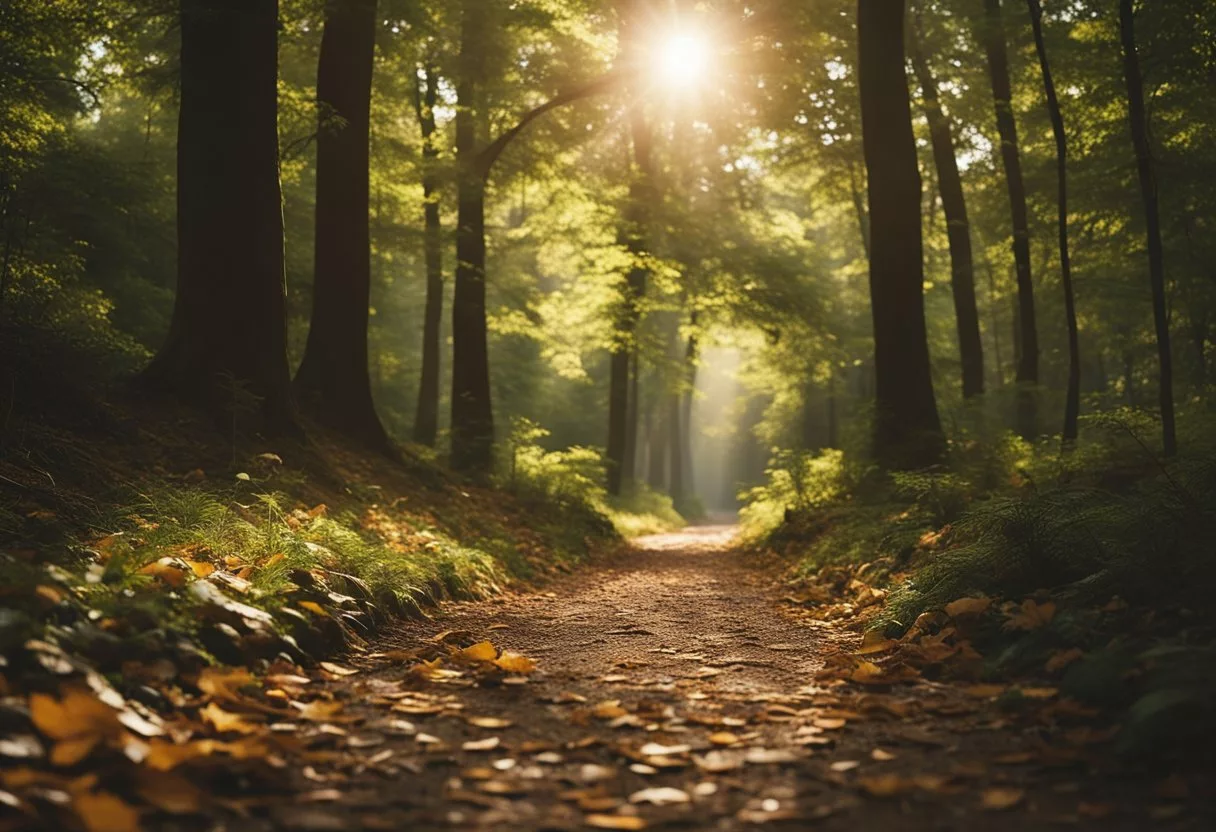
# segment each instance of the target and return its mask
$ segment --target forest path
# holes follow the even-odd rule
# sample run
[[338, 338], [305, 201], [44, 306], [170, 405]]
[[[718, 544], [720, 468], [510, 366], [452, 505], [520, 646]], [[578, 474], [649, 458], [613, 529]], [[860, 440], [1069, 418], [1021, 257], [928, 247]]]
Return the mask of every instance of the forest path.
[[[344, 721], [326, 737], [340, 752], [295, 775], [297, 793], [289, 803], [271, 807], [270, 827], [258, 822], [247, 828], [342, 830], [750, 829], [757, 824], [792, 829], [1023, 829], [1058, 822], [1094, 829], [1191, 828], [1176, 804], [1154, 795], [1161, 778], [1146, 771], [1131, 781], [1114, 782], [1099, 756], [1053, 759], [1033, 726], [1018, 723], [962, 687], [919, 680], [905, 685], [864, 687], [820, 677], [826, 659], [858, 644], [856, 633], [797, 616], [772, 579], [732, 550], [732, 528], [707, 527], [637, 540], [631, 551], [562, 579], [541, 592], [446, 605], [433, 622], [404, 626], [373, 654], [349, 660], [364, 671], [330, 681], [331, 694], [346, 705]], [[469, 670], [419, 679], [417, 658], [483, 641], [537, 660], [528, 682]]]

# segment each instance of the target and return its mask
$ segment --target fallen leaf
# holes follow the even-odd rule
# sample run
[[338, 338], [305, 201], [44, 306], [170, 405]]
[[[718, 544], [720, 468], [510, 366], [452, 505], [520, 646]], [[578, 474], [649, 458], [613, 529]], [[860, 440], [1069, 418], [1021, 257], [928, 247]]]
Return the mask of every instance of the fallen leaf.
[[319, 663], [321, 668], [337, 676], [343, 677], [357, 674], [359, 671], [336, 664], [332, 662], [324, 661]]
[[885, 652], [897, 646], [898, 642], [885, 637], [883, 630], [871, 630], [866, 632], [863, 638], [861, 647], [856, 651], [858, 655], [870, 655]]
[[212, 701], [204, 708], [200, 710], [199, 715], [202, 720], [210, 724], [220, 733], [231, 732], [243, 734], [254, 734], [263, 730], [263, 726], [249, 721], [242, 715], [225, 711]]
[[72, 797], [72, 806], [80, 820], [89, 832], [140, 832], [139, 812], [115, 795], [102, 792], [80, 791]]
[[897, 755], [881, 748], [874, 748], [871, 752], [871, 759], [882, 762], [889, 761], [896, 759]]
[[646, 828], [646, 821], [639, 816], [629, 815], [588, 814], [584, 818], [584, 823], [591, 828], [618, 830], [641, 830]]
[[709, 735], [708, 740], [712, 745], [719, 746], [730, 746], [735, 745], [741, 741], [738, 735], [728, 732], [716, 732]]
[[462, 747], [463, 751], [491, 751], [497, 749], [501, 742], [499, 737], [492, 737], [481, 740], [463, 742]]
[[494, 662], [499, 668], [509, 673], [520, 674], [527, 675], [537, 668], [537, 662], [533, 659], [520, 654], [504, 650], [502, 654]]
[[1084, 656], [1084, 652], [1079, 648], [1074, 647], [1066, 650], [1057, 651], [1050, 657], [1045, 666], [1045, 671], [1053, 673], [1062, 670], [1070, 665]]
[[630, 803], [648, 803], [658, 806], [686, 803], [690, 802], [690, 797], [685, 791], [670, 787], [655, 787], [641, 790], [630, 795], [629, 799]]
[[454, 655], [457, 658], [474, 662], [494, 662], [498, 656], [498, 652], [491, 642], [487, 641], [482, 641], [457, 651]]
[[992, 787], [984, 790], [981, 795], [981, 807], [986, 810], [1001, 811], [1010, 809], [1022, 802], [1025, 797], [1025, 790], [1011, 787]]
[[881, 798], [887, 798], [899, 796], [910, 793], [916, 787], [914, 781], [897, 774], [880, 774], [868, 776], [859, 777], [857, 781], [858, 785], [871, 796]]
[[944, 609], [947, 615], [953, 618], [983, 614], [990, 607], [992, 599], [981, 596], [962, 598], [947, 604]]
[[485, 729], [504, 729], [509, 727], [513, 724], [511, 720], [494, 717], [482, 717], [475, 716], [467, 718], [467, 722], [472, 726]]
[[860, 761], [854, 760], [846, 760], [844, 761], [838, 761], [831, 763], [829, 767], [832, 771], [840, 773], [846, 772], [855, 769], [861, 765]]
[[1048, 601], [1039, 603], [1032, 599], [1025, 599], [1017, 611], [1010, 615], [1004, 625], [1004, 629], [1031, 631], [1041, 628], [1053, 620], [1056, 610], [1055, 602]]

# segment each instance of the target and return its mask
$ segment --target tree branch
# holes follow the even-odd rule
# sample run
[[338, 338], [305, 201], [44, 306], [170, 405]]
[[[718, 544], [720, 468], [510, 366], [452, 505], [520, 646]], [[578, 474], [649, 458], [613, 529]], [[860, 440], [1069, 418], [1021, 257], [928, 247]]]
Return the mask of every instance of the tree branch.
[[478, 154], [474, 161], [474, 170], [483, 180], [487, 179], [493, 166], [507, 146], [535, 120], [553, 109], [599, 94], [606, 93], [626, 80], [627, 74], [613, 71], [561, 93], [523, 115], [515, 126], [505, 132]]

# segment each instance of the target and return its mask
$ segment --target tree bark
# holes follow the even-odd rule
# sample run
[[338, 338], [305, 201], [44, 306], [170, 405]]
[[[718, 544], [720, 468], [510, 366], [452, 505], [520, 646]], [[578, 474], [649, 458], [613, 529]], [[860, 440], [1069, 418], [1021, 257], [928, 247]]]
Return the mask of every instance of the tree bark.
[[294, 382], [299, 401], [322, 422], [372, 447], [386, 449], [391, 445], [374, 407], [368, 363], [368, 332], [371, 278], [369, 209], [370, 105], [375, 43], [376, 0], [329, 0], [326, 5], [316, 93], [322, 109], [317, 139], [315, 262], [312, 316], [304, 356]]
[[904, 31], [905, 3], [886, 0], [858, 0], [859, 80], [871, 234], [870, 286], [875, 347], [876, 397], [874, 451], [878, 462], [887, 468], [911, 468], [929, 465], [939, 459], [944, 443], [932, 384], [923, 299], [923, 245], [920, 214], [921, 187], [905, 67]]
[[1030, 251], [1027, 203], [1021, 166], [1018, 133], [1012, 105], [1012, 96], [1006, 40], [1000, 0], [983, 0], [985, 15], [982, 38], [989, 70], [1002, 158], [1006, 176], [1013, 234], [1013, 251], [1017, 273], [1019, 339], [1020, 349], [1016, 377], [1023, 389], [1019, 392], [1018, 427], [1023, 436], [1032, 437], [1036, 432], [1035, 398], [1031, 387], [1038, 384], [1039, 354]]
[[463, 13], [461, 56], [462, 76], [457, 86], [456, 151], [458, 174], [457, 258], [452, 315], [453, 356], [451, 408], [451, 465], [458, 471], [485, 474], [492, 469], [494, 432], [489, 370], [485, 271], [485, 200], [486, 182], [479, 158], [476, 115], [482, 69], [478, 53], [482, 46], [481, 14], [467, 1]]
[[167, 339], [145, 374], [149, 383], [218, 414], [229, 412], [234, 420], [246, 409], [260, 411], [262, 426], [271, 431], [296, 431], [286, 344], [286, 297], [282, 209], [278, 162], [277, 105], [277, 51], [278, 7], [277, 0], [181, 0], [181, 99], [177, 153], [178, 281], [174, 310]]
[[952, 269], [952, 293], [955, 311], [962, 370], [962, 391], [965, 399], [984, 393], [984, 362], [974, 279], [974, 265], [969, 221], [950, 122], [941, 106], [936, 81], [921, 46], [918, 34], [910, 37], [912, 64], [922, 90], [924, 108], [929, 125], [940, 195], [945, 216]]
[[1135, 14], [1133, 0], [1119, 0], [1120, 25], [1125, 78], [1128, 92], [1129, 118], [1145, 215], [1149, 266], [1159, 363], [1159, 401], [1163, 432], [1163, 450], [1166, 457], [1175, 456], [1177, 448], [1172, 383], [1172, 360], [1164, 274], [1164, 252], [1161, 234], [1157, 187], [1154, 173], [1141, 73], [1135, 36]]
[[1067, 177], [1067, 136], [1050, 66], [1042, 25], [1042, 8], [1039, 0], [1028, 0], [1030, 14], [1056, 148], [1058, 193], [1058, 233], [1062, 283], [1064, 295], [1069, 355], [1069, 364], [1065, 413], [1062, 437], [1066, 444], [1077, 440], [1080, 403], [1080, 377], [1081, 373], [1078, 326], [1076, 314], [1069, 247]]
[[[607, 456], [608, 472], [607, 484], [610, 495], [619, 496], [632, 484], [634, 473], [630, 422], [636, 419], [636, 409], [630, 407], [629, 384], [629, 368], [637, 350], [637, 330], [640, 317], [640, 304], [646, 290], [648, 268], [643, 261], [647, 250], [646, 229], [648, 214], [648, 202], [651, 197], [651, 161], [649, 128], [639, 103], [634, 103], [630, 113], [630, 131], [633, 175], [629, 190], [624, 227], [622, 231], [625, 246], [634, 259], [623, 288], [621, 307], [615, 323], [615, 339], [610, 366], [610, 390]], [[677, 473], [671, 471], [672, 482]]]
[[443, 307], [442, 234], [439, 198], [439, 181], [435, 165], [439, 151], [435, 137], [436, 129], [435, 109], [438, 98], [438, 75], [432, 66], [424, 70], [424, 88], [416, 88], [415, 104], [423, 140], [424, 248], [426, 284], [421, 373], [413, 438], [420, 444], [434, 447], [438, 434], [441, 361], [441, 326]]
[[647, 483], [653, 490], [660, 491], [667, 489], [667, 452], [668, 434], [667, 415], [660, 413], [656, 419], [653, 410], [661, 410], [661, 407], [652, 407], [647, 419], [648, 447], [648, 466]]

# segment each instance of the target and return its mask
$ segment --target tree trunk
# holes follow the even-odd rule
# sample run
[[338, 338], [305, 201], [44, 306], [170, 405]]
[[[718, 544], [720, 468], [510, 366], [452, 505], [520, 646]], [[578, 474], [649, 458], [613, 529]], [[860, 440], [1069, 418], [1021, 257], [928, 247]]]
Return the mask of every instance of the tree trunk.
[[145, 374], [148, 382], [219, 414], [228, 412], [234, 420], [245, 410], [260, 411], [264, 428], [274, 431], [295, 431], [294, 410], [286, 348], [286, 297], [282, 205], [279, 179], [277, 119], [277, 52], [278, 6], [276, 0], [181, 0], [181, 99], [177, 156], [178, 197], [178, 288], [168, 337]]
[[625, 484], [635, 483], [637, 477], [640, 376], [640, 361], [636, 345], [631, 353], [629, 366], [630, 380], [626, 412], [625, 460], [622, 475]]
[[1077, 440], [1080, 402], [1080, 360], [1078, 327], [1076, 315], [1069, 248], [1067, 181], [1067, 137], [1047, 53], [1042, 24], [1042, 8], [1039, 0], [1028, 0], [1034, 35], [1056, 147], [1058, 192], [1058, 222], [1059, 248], [1068, 338], [1069, 364], [1065, 413], [1062, 437], [1067, 444]]
[[630, 129], [634, 175], [629, 190], [624, 227], [621, 232], [626, 247], [634, 259], [622, 291], [622, 304], [615, 323], [615, 339], [610, 367], [610, 391], [607, 457], [608, 469], [608, 492], [617, 497], [631, 484], [633, 477], [632, 447], [630, 421], [636, 419], [636, 409], [630, 406], [629, 375], [631, 360], [637, 349], [636, 342], [641, 300], [645, 292], [649, 270], [643, 261], [647, 249], [646, 228], [651, 187], [650, 133], [640, 104], [633, 104], [630, 116]]
[[686, 508], [686, 485], [684, 477], [685, 469], [683, 428], [681, 415], [682, 399], [678, 390], [668, 396], [668, 406], [670, 465], [670, 484], [669, 493], [678, 512]]
[[1001, 154], [1006, 175], [1013, 233], [1013, 252], [1016, 266], [1019, 313], [1018, 317], [1020, 350], [1016, 378], [1023, 388], [1019, 393], [1018, 428], [1024, 437], [1032, 437], [1036, 432], [1035, 398], [1031, 387], [1038, 383], [1039, 352], [1034, 300], [1026, 196], [1021, 167], [1017, 128], [1012, 105], [1012, 96], [1007, 49], [1000, 0], [983, 0], [985, 13], [983, 40], [990, 74], [996, 119], [1001, 145]]
[[850, 160], [849, 167], [850, 190], [855, 214], [857, 220], [864, 253], [867, 259], [871, 257], [871, 238], [870, 221], [866, 209], [862, 189], [858, 183], [856, 169], [854, 163]]
[[686, 375], [685, 379], [686, 385], [683, 396], [682, 414], [683, 418], [681, 436], [683, 444], [683, 453], [685, 481], [690, 495], [697, 494], [692, 451], [692, 412], [696, 385], [699, 344], [695, 331], [698, 320], [697, 311], [691, 312], [690, 323], [694, 330], [687, 340], [684, 359]]
[[950, 122], [941, 106], [935, 79], [917, 37], [912, 36], [912, 64], [923, 93], [925, 113], [929, 124], [939, 188], [946, 221], [952, 269], [952, 292], [956, 318], [962, 370], [962, 389], [964, 398], [970, 398], [984, 393], [984, 363], [974, 280], [974, 267], [969, 221], [961, 178], [958, 167]]
[[920, 215], [921, 186], [905, 69], [904, 28], [904, 3], [887, 0], [858, 0], [859, 77], [864, 149], [867, 170], [871, 237], [870, 285], [875, 347], [876, 391], [874, 450], [879, 463], [890, 468], [922, 467], [938, 460], [944, 444], [932, 383], [923, 298], [923, 245]]
[[652, 408], [647, 420], [648, 431], [648, 469], [647, 482], [651, 489], [658, 491], [666, 490], [668, 484], [666, 475], [668, 431], [667, 416], [661, 413], [655, 418], [654, 410], [662, 408]]
[[451, 408], [451, 465], [457, 471], [484, 474], [492, 470], [494, 431], [489, 369], [485, 269], [485, 209], [486, 171], [479, 156], [477, 121], [480, 89], [483, 71], [480, 55], [484, 47], [484, 20], [475, 3], [466, 1], [462, 15], [460, 64], [461, 76], [458, 83], [455, 145], [458, 170], [458, 192], [455, 277], [452, 317], [453, 354]]
[[372, 447], [387, 448], [390, 443], [375, 410], [371, 392], [368, 351], [368, 331], [370, 296], [369, 155], [370, 106], [376, 23], [376, 0], [330, 0], [326, 5], [316, 93], [322, 109], [317, 138], [315, 266], [311, 323], [303, 359], [294, 381], [300, 403], [328, 425]]
[[1176, 434], [1172, 387], [1172, 361], [1165, 287], [1164, 254], [1161, 235], [1157, 188], [1154, 175], [1142, 81], [1135, 36], [1135, 14], [1132, 0], [1120, 0], [1120, 27], [1129, 105], [1129, 117], [1145, 214], [1150, 276], [1159, 365], [1159, 401], [1163, 431], [1163, 451], [1167, 458], [1176, 454]]
[[413, 438], [420, 444], [434, 447], [438, 434], [441, 361], [441, 328], [443, 305], [442, 236], [438, 174], [435, 167], [439, 151], [435, 137], [436, 128], [435, 109], [438, 98], [438, 75], [432, 66], [424, 70], [424, 89], [416, 88], [416, 109], [423, 139], [424, 249], [426, 284], [421, 373]]

